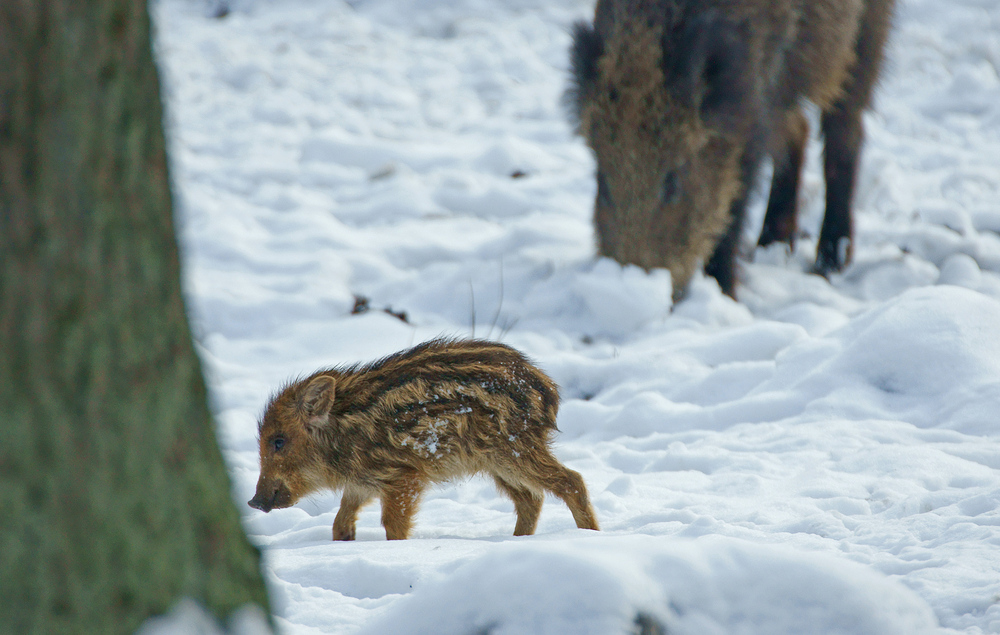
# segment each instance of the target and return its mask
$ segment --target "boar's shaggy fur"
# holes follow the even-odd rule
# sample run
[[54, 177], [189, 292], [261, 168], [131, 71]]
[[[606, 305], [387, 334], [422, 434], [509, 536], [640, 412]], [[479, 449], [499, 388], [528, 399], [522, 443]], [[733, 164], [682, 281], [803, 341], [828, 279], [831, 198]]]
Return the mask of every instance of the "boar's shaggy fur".
[[567, 94], [581, 132], [597, 159], [596, 229], [600, 254], [645, 268], [664, 267], [672, 272], [676, 296], [683, 292], [699, 260], [727, 294], [734, 295], [735, 262], [747, 197], [763, 157], [774, 157], [775, 171], [760, 244], [782, 241], [792, 244], [796, 230], [796, 199], [808, 124], [801, 111], [804, 99], [819, 105], [825, 142], [826, 212], [819, 240], [815, 271], [825, 274], [846, 266], [852, 256], [851, 202], [862, 135], [861, 113], [869, 103], [880, 66], [894, 0], [598, 0], [594, 24], [577, 24], [571, 56], [574, 80]]
[[477, 473], [490, 474], [501, 492], [513, 499], [517, 517], [514, 535], [533, 534], [546, 491], [566, 502], [579, 528], [599, 529], [582, 476], [560, 464], [550, 451], [550, 436], [555, 432], [559, 395], [554, 382], [516, 350], [501, 344], [475, 340], [433, 340], [368, 365], [324, 370], [284, 387], [268, 404], [259, 428], [261, 474], [250, 506], [264, 511], [291, 506], [303, 496], [322, 489], [343, 489], [341, 506], [333, 524], [333, 540], [353, 540], [359, 509], [375, 498], [381, 499], [383, 524], [388, 539], [407, 539], [422, 491], [429, 484]]

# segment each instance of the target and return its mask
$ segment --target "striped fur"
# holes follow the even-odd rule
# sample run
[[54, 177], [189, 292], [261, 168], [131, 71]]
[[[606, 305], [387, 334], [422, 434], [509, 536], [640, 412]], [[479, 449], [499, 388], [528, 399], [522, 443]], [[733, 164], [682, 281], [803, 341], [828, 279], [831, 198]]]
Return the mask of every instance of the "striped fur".
[[430, 484], [478, 473], [490, 474], [501, 491], [513, 500], [517, 514], [515, 535], [531, 534], [535, 530], [545, 491], [564, 499], [580, 528], [599, 529], [581, 475], [562, 466], [550, 451], [551, 435], [555, 432], [559, 397], [557, 385], [514, 348], [488, 341], [438, 339], [392, 355], [371, 364], [321, 370], [282, 388], [268, 404], [259, 428], [261, 474], [251, 506], [263, 510], [291, 506], [303, 496], [322, 489], [344, 490], [342, 502], [333, 526], [333, 540], [353, 540], [359, 508], [378, 497], [382, 504], [382, 522], [389, 540], [407, 538], [422, 491]]

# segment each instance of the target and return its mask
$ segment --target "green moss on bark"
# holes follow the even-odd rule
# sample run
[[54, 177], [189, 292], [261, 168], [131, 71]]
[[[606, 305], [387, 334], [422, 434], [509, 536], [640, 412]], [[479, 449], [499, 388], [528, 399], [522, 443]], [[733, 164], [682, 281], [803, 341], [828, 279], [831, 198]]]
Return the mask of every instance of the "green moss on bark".
[[0, 632], [133, 632], [146, 617], [167, 611], [181, 596], [196, 598], [220, 618], [247, 602], [268, 606], [257, 554], [242, 532], [213, 430], [200, 363], [194, 352], [182, 297], [157, 76], [151, 53], [149, 18], [144, 0], [11, 0], [0, 3], [0, 434], [0, 591], [7, 607], [0, 614]]

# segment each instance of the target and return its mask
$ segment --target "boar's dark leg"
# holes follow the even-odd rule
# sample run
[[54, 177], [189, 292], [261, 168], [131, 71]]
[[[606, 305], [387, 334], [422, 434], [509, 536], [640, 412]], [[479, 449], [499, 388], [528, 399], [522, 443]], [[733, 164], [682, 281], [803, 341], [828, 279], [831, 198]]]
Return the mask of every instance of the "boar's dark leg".
[[731, 219], [729, 227], [718, 243], [712, 257], [705, 266], [705, 273], [717, 279], [722, 292], [735, 299], [735, 290], [737, 279], [735, 262], [741, 239], [748, 198], [760, 165], [765, 138], [763, 130], [758, 130], [751, 134], [741, 161], [741, 191], [734, 200], [730, 208]]
[[848, 110], [845, 103], [837, 103], [832, 112], [824, 114], [822, 123], [825, 140], [824, 170], [826, 181], [826, 208], [817, 248], [817, 256], [814, 271], [822, 275], [840, 270], [851, 261], [853, 253], [853, 221], [851, 208], [862, 136], [861, 112]]
[[797, 208], [800, 177], [809, 130], [808, 122], [800, 110], [796, 110], [787, 117], [785, 136], [783, 147], [784, 154], [776, 153], [774, 160], [774, 170], [767, 209], [759, 238], [758, 245], [763, 247], [775, 242], [784, 242], [793, 248], [797, 222]]
[[333, 541], [350, 541], [355, 539], [356, 533], [356, 522], [360, 509], [371, 501], [373, 497], [364, 493], [347, 488], [343, 494], [340, 507], [333, 523]]
[[416, 473], [403, 472], [387, 484], [381, 495], [382, 514], [381, 519], [388, 540], [402, 540], [408, 537], [425, 483]]
[[493, 477], [498, 489], [511, 498], [514, 503], [517, 519], [513, 535], [517, 536], [534, 534], [542, 507], [543, 499], [539, 494], [528, 489], [511, 484], [494, 473]]
[[827, 195], [825, 215], [818, 243], [817, 258], [814, 271], [823, 275], [840, 270], [850, 262], [853, 250], [853, 219], [851, 210], [863, 133], [862, 112], [869, 104], [883, 58], [884, 45], [888, 35], [892, 0], [870, 0], [860, 22], [860, 29], [856, 46], [856, 61], [844, 86], [843, 97], [823, 113], [822, 122], [825, 146], [824, 167]]
[[739, 206], [733, 205], [733, 216], [729, 228], [717, 245], [712, 257], [705, 266], [705, 273], [716, 279], [723, 293], [735, 298], [736, 273], [735, 268], [735, 259], [742, 228], [746, 200], [742, 195], [737, 202]]

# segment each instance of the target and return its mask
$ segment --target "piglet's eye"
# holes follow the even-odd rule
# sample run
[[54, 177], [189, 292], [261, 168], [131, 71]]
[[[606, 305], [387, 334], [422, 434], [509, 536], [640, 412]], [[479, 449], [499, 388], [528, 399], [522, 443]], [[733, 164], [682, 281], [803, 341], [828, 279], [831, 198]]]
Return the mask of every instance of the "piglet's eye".
[[279, 451], [286, 445], [287, 441], [283, 436], [276, 436], [271, 443], [274, 451]]

